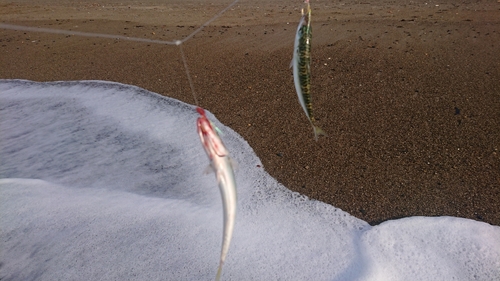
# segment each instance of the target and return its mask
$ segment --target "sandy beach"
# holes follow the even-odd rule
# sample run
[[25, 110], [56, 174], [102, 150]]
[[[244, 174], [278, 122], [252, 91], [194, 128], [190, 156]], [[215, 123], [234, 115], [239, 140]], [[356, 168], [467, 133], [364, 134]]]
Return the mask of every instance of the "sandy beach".
[[[182, 45], [187, 61], [200, 106], [214, 113], [220, 121], [235, 130], [247, 141], [264, 164], [264, 169], [290, 189], [335, 206], [373, 225], [391, 219], [412, 216], [457, 216], [500, 225], [500, 4], [497, 0], [463, 1], [392, 1], [388, 0], [346, 1], [311, 1], [313, 33], [312, 52], [312, 99], [317, 124], [329, 135], [315, 142], [311, 126], [297, 100], [290, 64], [295, 33], [300, 16], [301, 1], [246, 1], [242, 0]], [[0, 29], [0, 79], [27, 79], [37, 81], [83, 80], [105, 80], [135, 85], [191, 104], [195, 103], [186, 75], [178, 46], [68, 35]], [[87, 2], [26, 0], [13, 2], [0, 0], [0, 23], [171, 41], [183, 39], [232, 2], [228, 1], [160, 1], [156, 0]]]

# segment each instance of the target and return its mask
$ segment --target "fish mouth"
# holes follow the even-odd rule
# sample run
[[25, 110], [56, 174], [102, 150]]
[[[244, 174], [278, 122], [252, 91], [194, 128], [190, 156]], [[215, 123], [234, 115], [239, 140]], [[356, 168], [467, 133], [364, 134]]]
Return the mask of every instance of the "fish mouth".
[[196, 109], [196, 110], [200, 115], [205, 116], [205, 112], [204, 109], [198, 106]]

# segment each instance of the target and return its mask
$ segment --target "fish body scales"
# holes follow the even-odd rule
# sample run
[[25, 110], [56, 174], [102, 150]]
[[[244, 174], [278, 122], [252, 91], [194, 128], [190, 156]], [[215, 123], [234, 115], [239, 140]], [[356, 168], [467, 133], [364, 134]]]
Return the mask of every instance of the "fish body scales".
[[306, 113], [309, 119], [314, 120], [312, 112], [311, 84], [311, 73], [310, 69], [311, 59], [311, 45], [312, 31], [309, 22], [301, 27], [299, 31], [300, 35], [299, 37], [298, 56], [298, 69], [300, 84], [301, 92], [304, 105], [303, 106]]
[[316, 140], [318, 139], [318, 135], [326, 135], [325, 131], [314, 125], [315, 120], [312, 113], [311, 81], [311, 71], [310, 67], [311, 61], [311, 42], [312, 38], [311, 17], [311, 11], [309, 1], [306, 1], [306, 11], [302, 10], [302, 17], [299, 23], [296, 34], [294, 45], [294, 53], [292, 61], [293, 73], [295, 88], [298, 96], [299, 102], [311, 124], [313, 128], [314, 135]]
[[228, 252], [234, 228], [237, 205], [237, 192], [232, 159], [230, 158], [229, 153], [217, 132], [215, 125], [206, 117], [205, 112], [201, 107], [196, 108], [200, 116], [197, 121], [197, 130], [202, 144], [210, 161], [210, 168], [216, 173], [216, 177], [219, 187], [223, 204], [224, 222], [222, 246], [219, 265], [216, 277], [216, 280], [220, 280], [223, 266]]

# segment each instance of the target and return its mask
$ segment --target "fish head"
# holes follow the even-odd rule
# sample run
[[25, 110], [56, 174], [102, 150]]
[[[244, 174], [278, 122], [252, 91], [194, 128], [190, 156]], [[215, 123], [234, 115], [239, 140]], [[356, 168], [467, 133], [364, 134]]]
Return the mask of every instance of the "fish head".
[[197, 130], [202, 144], [210, 159], [212, 159], [217, 156], [220, 157], [224, 157], [228, 155], [228, 152], [223, 143], [220, 137], [217, 132], [217, 129], [213, 123], [207, 118], [203, 109], [198, 106], [197, 110], [200, 115], [197, 121]]
[[305, 17], [305, 22], [307, 25], [309, 21], [311, 16], [311, 10], [309, 1], [308, 0], [304, 2], [306, 7], [301, 9], [301, 13], [303, 17], [304, 19]]

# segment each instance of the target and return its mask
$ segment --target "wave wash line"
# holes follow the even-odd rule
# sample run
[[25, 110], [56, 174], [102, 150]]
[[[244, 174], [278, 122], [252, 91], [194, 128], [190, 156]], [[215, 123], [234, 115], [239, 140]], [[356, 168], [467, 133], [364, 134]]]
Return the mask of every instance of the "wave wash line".
[[223, 207], [223, 220], [224, 224], [223, 229], [222, 247], [219, 264], [215, 280], [220, 280], [223, 266], [228, 252], [234, 228], [237, 202], [236, 185], [232, 160], [218, 133], [218, 129], [206, 116], [204, 109], [200, 108], [183, 49], [182, 44], [187, 41], [238, 2], [239, 0], [234, 1], [203, 24], [189, 35], [181, 40], [167, 41], [107, 34], [94, 33], [75, 31], [34, 27], [16, 25], [0, 23], [0, 28], [5, 29], [24, 31], [49, 33], [58, 34], [124, 40], [139, 42], [179, 46], [183, 63], [194, 100], [197, 107], [196, 109], [200, 116], [197, 120], [197, 131], [204, 149], [210, 161], [210, 170], [215, 172], [222, 199]]

